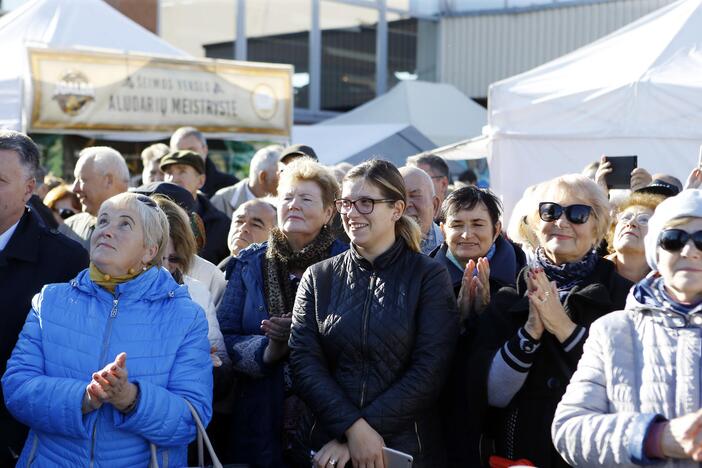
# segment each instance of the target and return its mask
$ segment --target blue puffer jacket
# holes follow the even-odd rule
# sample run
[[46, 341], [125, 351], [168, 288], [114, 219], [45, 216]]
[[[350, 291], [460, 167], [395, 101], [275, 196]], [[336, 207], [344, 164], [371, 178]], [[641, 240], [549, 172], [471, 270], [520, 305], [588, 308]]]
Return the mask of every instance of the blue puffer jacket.
[[[6, 406], [15, 417], [31, 429], [17, 466], [48, 467], [147, 467], [150, 460], [150, 442], [157, 446], [159, 467], [187, 465], [187, 444], [196, 436], [196, 426], [184, 399], [189, 400], [206, 425], [211, 417], [212, 372], [205, 314], [190, 298], [185, 287], [178, 286], [165, 269], [151, 268], [131, 281], [118, 285], [113, 295], [90, 280], [87, 269], [69, 283], [46, 285], [36, 297], [2, 379]], [[139, 385], [140, 395], [136, 408], [126, 416], [109, 404], [84, 415], [81, 411], [82, 398], [93, 373], [113, 361], [120, 352], [126, 352], [129, 380]]]
[[[267, 366], [263, 361], [263, 354], [269, 340], [260, 329], [261, 321], [270, 317], [264, 291], [263, 262], [267, 248], [267, 243], [251, 245], [230, 261], [228, 268], [229, 281], [217, 312], [226, 347], [236, 372], [237, 386], [237, 396], [233, 410], [233, 425], [230, 435], [230, 449], [235, 462], [247, 463], [257, 467], [285, 467], [282, 457], [282, 427], [284, 391], [283, 362]], [[348, 250], [348, 245], [336, 240], [330, 246], [330, 257]]]

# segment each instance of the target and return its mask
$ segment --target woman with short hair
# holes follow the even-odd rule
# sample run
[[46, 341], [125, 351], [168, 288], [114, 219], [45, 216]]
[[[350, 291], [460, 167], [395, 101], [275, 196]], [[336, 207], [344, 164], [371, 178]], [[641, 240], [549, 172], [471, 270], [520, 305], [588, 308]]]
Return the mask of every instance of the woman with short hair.
[[415, 467], [442, 467], [445, 463], [445, 449], [438, 412], [439, 393], [448, 369], [458, 332], [458, 316], [448, 274], [441, 264], [420, 253], [420, 229], [405, 213], [407, 195], [403, 179], [397, 168], [387, 161], [372, 160], [354, 167], [343, 178], [341, 197], [335, 202], [352, 245], [347, 252], [313, 266], [303, 275], [295, 304], [292, 331], [289, 344], [296, 391], [312, 411], [313, 419], [304, 428], [307, 446], [315, 451], [314, 467], [344, 467], [350, 460], [354, 466], [384, 467], [382, 446], [412, 454]]
[[646, 260], [653, 271], [633, 288], [624, 309], [607, 315], [593, 323], [578, 367], [556, 411], [552, 429], [554, 444], [566, 461], [574, 466], [634, 466], [659, 463], [677, 467], [698, 467], [702, 457], [701, 433], [702, 423], [700, 374], [702, 367], [702, 341], [700, 329], [702, 322], [702, 192], [690, 189], [663, 201], [649, 220], [645, 244]]
[[480, 456], [496, 455], [513, 460], [526, 459], [543, 468], [566, 465], [552, 446], [549, 430], [555, 409], [578, 362], [590, 324], [598, 318], [623, 306], [631, 283], [617, 274], [611, 262], [598, 256], [595, 249], [606, 233], [610, 220], [608, 200], [598, 186], [585, 176], [574, 174], [556, 178], [541, 184], [535, 189], [526, 222], [538, 241], [535, 265], [522, 269], [515, 288], [504, 288], [492, 296], [488, 309], [477, 319], [467, 373], [476, 384], [470, 388], [470, 402], [476, 414], [472, 421], [474, 433], [468, 448], [474, 466], [481, 463]]
[[229, 281], [217, 312], [227, 351], [231, 359], [236, 376], [237, 388], [229, 447], [232, 461], [260, 467], [286, 467], [290, 462], [290, 451], [304, 410], [292, 391], [292, 381], [288, 366], [288, 343], [293, 305], [300, 278], [311, 265], [344, 251], [347, 247], [336, 240], [329, 226], [334, 210], [334, 200], [338, 192], [338, 184], [329, 170], [310, 158], [304, 157], [291, 162], [281, 175], [278, 191], [278, 226], [271, 231], [268, 243], [250, 245], [231, 260]]
[[90, 247], [91, 266], [69, 283], [46, 285], [36, 297], [2, 379], [5, 404], [15, 418], [31, 428], [17, 466], [148, 466], [152, 460], [151, 449], [155, 447], [158, 465], [183, 466], [187, 464], [187, 444], [194, 439], [197, 429], [189, 404], [206, 425], [211, 415], [212, 376], [206, 320], [201, 309], [160, 265], [168, 239], [169, 226], [166, 216], [149, 197], [124, 192], [107, 200], [100, 207]]
[[645, 256], [644, 239], [648, 230], [648, 222], [658, 205], [666, 198], [662, 196], [645, 193], [633, 193], [617, 206], [613, 216], [614, 220], [608, 234], [608, 244], [609, 254], [605, 257], [614, 263], [618, 273], [625, 278], [633, 282], [637, 282], [645, 277], [650, 271]]

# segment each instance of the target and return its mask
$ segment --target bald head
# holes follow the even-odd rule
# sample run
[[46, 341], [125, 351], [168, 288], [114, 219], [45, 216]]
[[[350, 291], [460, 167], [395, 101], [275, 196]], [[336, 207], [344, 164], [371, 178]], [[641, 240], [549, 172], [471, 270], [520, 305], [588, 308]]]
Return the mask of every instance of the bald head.
[[125, 161], [121, 154], [112, 148], [103, 146], [85, 148], [81, 152], [74, 171], [75, 180], [72, 190], [79, 198], [84, 211], [96, 216], [102, 203], [113, 196], [127, 191], [129, 179], [129, 171]]
[[236, 256], [239, 252], [253, 243], [260, 243], [265, 242], [268, 238], [269, 231], [276, 226], [276, 208], [270, 203], [260, 199], [255, 199], [244, 203], [238, 207], [232, 216], [232, 220], [228, 237], [228, 246], [232, 255]]
[[429, 233], [435, 215], [438, 211], [440, 203], [439, 199], [435, 193], [434, 185], [430, 176], [420, 168], [408, 166], [404, 166], [399, 169], [405, 183], [408, 199], [406, 214], [416, 220], [420, 226], [423, 237]]

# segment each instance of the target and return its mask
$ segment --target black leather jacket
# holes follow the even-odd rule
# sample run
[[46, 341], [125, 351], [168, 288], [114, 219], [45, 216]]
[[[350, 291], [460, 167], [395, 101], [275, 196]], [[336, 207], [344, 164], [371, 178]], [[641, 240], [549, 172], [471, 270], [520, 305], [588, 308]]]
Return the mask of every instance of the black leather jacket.
[[444, 465], [444, 449], [439, 426], [438, 397], [451, 359], [458, 333], [458, 314], [450, 281], [444, 266], [426, 256], [411, 251], [402, 239], [371, 264], [358, 254], [353, 245], [347, 252], [310, 267], [302, 278], [295, 304], [290, 344], [295, 389], [313, 411], [314, 419], [307, 436], [311, 448], [316, 450], [334, 438], [344, 441], [344, 433], [358, 418], [364, 418], [384, 439], [386, 446], [409, 453], [415, 457], [415, 467], [439, 467]]

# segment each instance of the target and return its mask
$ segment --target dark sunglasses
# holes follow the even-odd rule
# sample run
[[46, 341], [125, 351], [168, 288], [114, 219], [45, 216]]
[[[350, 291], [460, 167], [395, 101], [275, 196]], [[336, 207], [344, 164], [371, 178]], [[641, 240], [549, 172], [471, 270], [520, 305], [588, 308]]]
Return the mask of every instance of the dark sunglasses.
[[658, 239], [658, 245], [668, 252], [677, 252], [683, 249], [683, 248], [689, 241], [691, 239], [698, 250], [702, 251], [702, 231], [697, 231], [691, 234], [681, 229], [666, 229], [661, 232]]
[[76, 211], [72, 210], [68, 208], [61, 208], [58, 212], [59, 216], [64, 220], [76, 214]]
[[546, 222], [554, 222], [559, 219], [564, 213], [568, 221], [574, 224], [583, 224], [587, 222], [592, 211], [592, 207], [581, 204], [575, 204], [564, 207], [557, 203], [551, 202], [541, 202], [539, 205], [539, 215], [542, 220]]

